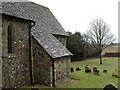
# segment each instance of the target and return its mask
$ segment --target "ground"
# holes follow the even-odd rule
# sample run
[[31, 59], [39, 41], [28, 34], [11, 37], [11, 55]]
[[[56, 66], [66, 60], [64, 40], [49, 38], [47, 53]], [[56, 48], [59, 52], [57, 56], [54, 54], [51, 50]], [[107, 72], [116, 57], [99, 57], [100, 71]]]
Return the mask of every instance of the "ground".
[[[110, 57], [108, 58], [103, 58], [103, 64], [99, 64], [99, 59], [90, 59], [83, 61], [72, 62], [71, 65], [71, 67], [73, 67], [75, 72], [71, 73], [70, 76], [72, 78], [71, 81], [64, 84], [58, 86], [57, 88], [104, 88], [105, 86], [106, 85], [111, 83], [115, 85], [117, 88], [118, 86], [118, 77], [115, 77], [111, 75], [114, 74], [118, 75], [118, 58], [114, 57]], [[100, 72], [100, 75], [95, 75], [93, 72], [93, 71], [90, 73], [85, 73], [84, 68], [86, 65], [90, 65], [89, 66], [91, 69], [92, 71], [93, 67], [97, 67]], [[81, 70], [82, 71], [77, 71], [75, 70], [78, 66]], [[34, 86], [31, 88], [43, 88], [40, 86], [41, 87], [37, 86]], [[104, 68], [106, 71], [107, 69], [107, 73], [103, 73]]]

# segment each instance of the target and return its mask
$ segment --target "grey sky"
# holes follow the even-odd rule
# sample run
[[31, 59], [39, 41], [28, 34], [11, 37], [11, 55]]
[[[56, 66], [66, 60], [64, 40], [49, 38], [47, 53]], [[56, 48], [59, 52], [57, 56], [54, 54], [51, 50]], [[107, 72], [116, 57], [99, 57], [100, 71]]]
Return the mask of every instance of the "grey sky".
[[[89, 28], [89, 24], [93, 18], [100, 17], [111, 27], [111, 32], [116, 36], [114, 37], [118, 38], [118, 2], [120, 0], [28, 0], [39, 4], [40, 4], [47, 7], [51, 10], [54, 15], [58, 20], [66, 31], [72, 31], [70, 32], [80, 31], [81, 33], [85, 33]], [[118, 39], [115, 41], [117, 42]]]

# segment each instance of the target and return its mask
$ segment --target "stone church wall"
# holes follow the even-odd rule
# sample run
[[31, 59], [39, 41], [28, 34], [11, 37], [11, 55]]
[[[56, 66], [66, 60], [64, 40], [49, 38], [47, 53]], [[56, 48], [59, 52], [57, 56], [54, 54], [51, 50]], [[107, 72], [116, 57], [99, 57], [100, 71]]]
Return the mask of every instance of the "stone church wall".
[[52, 60], [45, 50], [41, 47], [39, 43], [33, 38], [35, 37], [32, 37], [32, 55], [33, 69], [33, 78], [34, 82], [33, 80], [34, 84], [40, 85], [43, 85], [52, 86]]
[[[54, 61], [55, 65], [54, 63], [55, 67], [55, 84], [57, 85], [65, 82], [70, 80], [69, 77], [70, 79], [69, 75], [70, 69], [70, 64], [71, 60], [70, 57], [63, 57], [55, 59], [55, 63]], [[68, 37], [59, 35], [54, 35], [63, 45], [64, 46], [66, 47], [67, 42], [66, 44], [66, 42]]]
[[0, 90], [2, 89], [2, 16], [0, 14]]
[[[32, 39], [32, 49], [33, 55], [32, 53], [33, 70], [34, 84], [38, 84], [52, 86], [52, 76], [53, 78], [52, 74], [53, 76], [52, 71], [52, 60], [48, 54], [44, 50], [37, 42], [33, 37]], [[64, 57], [60, 58], [54, 59], [55, 60], [54, 63], [55, 81], [55, 85], [57, 85], [67, 81], [69, 81], [69, 76], [70, 66], [69, 68], [70, 64], [70, 57]]]
[[55, 83], [56, 85], [69, 81], [70, 79], [69, 75], [70, 71], [70, 61], [71, 63], [70, 57], [61, 57], [63, 58], [59, 58], [55, 60]]
[[66, 46], [67, 37], [58, 35], [54, 35], [63, 45], [63, 46], [67, 47]]
[[[3, 37], [2, 40], [3, 38], [2, 42], [3, 44], [2, 53], [3, 51], [2, 56], [3, 61], [2, 70], [2, 74], [3, 72], [2, 78], [3, 88], [10, 88], [15, 87], [13, 88], [18, 88], [25, 85], [30, 85], [30, 75], [29, 71], [30, 73], [29, 66], [29, 31], [28, 27], [30, 26], [30, 22], [28, 22], [28, 21], [16, 18], [9, 17], [7, 16], [3, 16], [2, 21], [3, 19], [3, 25], [2, 29], [3, 27], [2, 33]], [[8, 39], [7, 35], [8, 25], [11, 24], [12, 24], [13, 28], [13, 42], [12, 40], [13, 44], [13, 52], [12, 54], [8, 54]]]

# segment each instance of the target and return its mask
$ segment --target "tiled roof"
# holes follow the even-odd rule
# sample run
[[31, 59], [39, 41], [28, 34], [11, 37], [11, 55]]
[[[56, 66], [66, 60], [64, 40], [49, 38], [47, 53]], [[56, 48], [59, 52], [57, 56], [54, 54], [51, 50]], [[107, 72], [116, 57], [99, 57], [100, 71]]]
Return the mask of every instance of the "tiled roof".
[[5, 14], [13, 16], [22, 18], [34, 21], [35, 22], [35, 26], [32, 29], [32, 34], [34, 37], [39, 43], [48, 53], [52, 58], [57, 58], [59, 57], [73, 55], [58, 41], [52, 34], [68, 36], [68, 35], [57, 20], [53, 15], [50, 10], [46, 7], [36, 4], [32, 2], [3, 2], [2, 5], [2, 14]]

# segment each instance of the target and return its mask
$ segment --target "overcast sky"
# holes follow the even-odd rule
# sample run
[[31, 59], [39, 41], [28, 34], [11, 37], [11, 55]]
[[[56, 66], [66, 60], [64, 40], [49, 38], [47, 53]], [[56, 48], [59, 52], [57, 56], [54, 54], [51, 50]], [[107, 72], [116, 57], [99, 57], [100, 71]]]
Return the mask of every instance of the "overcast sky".
[[[103, 19], [111, 28], [111, 32], [116, 36], [114, 37], [118, 38], [118, 1], [120, 0], [28, 0], [34, 2], [49, 8], [54, 15], [66, 31], [68, 31], [73, 32], [78, 31], [82, 33], [85, 33], [89, 28], [89, 23], [95, 18], [99, 17]], [[116, 43], [118, 40], [119, 39], [116, 39]]]

